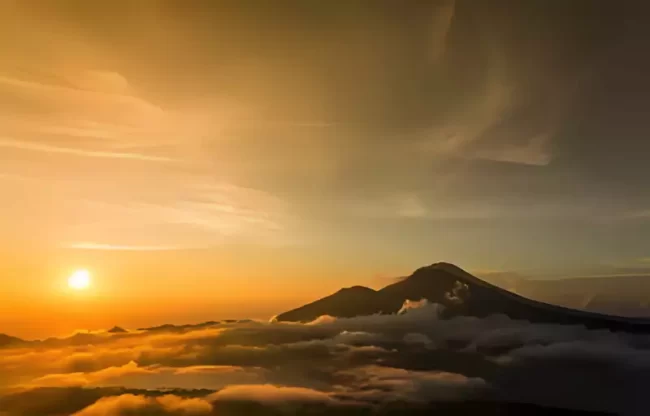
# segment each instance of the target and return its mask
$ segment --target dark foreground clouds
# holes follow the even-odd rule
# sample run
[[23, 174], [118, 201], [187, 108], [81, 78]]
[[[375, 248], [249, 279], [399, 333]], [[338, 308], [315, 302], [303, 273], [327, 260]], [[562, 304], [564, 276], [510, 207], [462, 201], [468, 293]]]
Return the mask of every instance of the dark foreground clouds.
[[484, 403], [483, 410], [504, 402], [639, 415], [650, 409], [644, 390], [650, 381], [650, 336], [589, 330], [578, 326], [535, 325], [498, 315], [483, 319], [465, 317], [448, 320], [439, 319], [439, 305], [415, 303], [398, 314], [340, 319], [322, 317], [310, 324], [246, 322], [224, 323], [114, 334], [102, 333], [25, 344], [0, 351], [0, 414], [9, 416], [28, 415], [197, 415], [247, 411], [274, 412], [313, 409], [358, 412], [395, 411], [406, 408], [414, 411], [435, 404], [449, 407]]

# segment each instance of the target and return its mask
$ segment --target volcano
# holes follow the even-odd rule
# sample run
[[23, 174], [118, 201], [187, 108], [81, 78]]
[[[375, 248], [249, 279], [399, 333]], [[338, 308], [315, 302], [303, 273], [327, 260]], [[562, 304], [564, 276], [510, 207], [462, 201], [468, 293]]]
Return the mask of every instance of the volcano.
[[275, 318], [280, 321], [308, 322], [324, 315], [342, 318], [376, 314], [393, 314], [399, 312], [406, 300], [417, 301], [425, 299], [430, 302], [443, 305], [442, 318], [450, 318], [456, 316], [471, 316], [482, 318], [492, 315], [505, 315], [512, 319], [540, 323], [571, 325], [583, 325], [591, 329], [607, 329], [613, 331], [636, 332], [650, 332], [650, 319], [632, 318], [602, 314], [563, 307], [533, 300], [523, 297], [482, 280], [453, 264], [441, 262], [417, 269], [413, 274], [379, 290], [358, 286], [343, 289], [329, 296], [281, 314]]

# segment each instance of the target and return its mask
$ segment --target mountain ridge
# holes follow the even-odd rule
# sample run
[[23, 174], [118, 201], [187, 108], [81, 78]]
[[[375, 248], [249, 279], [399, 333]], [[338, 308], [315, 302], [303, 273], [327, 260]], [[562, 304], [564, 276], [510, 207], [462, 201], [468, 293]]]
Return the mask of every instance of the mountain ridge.
[[625, 317], [584, 311], [530, 299], [509, 291], [479, 278], [451, 263], [439, 262], [417, 269], [409, 276], [376, 291], [372, 289], [348, 291], [341, 290], [333, 294], [276, 316], [277, 321], [296, 321], [305, 322], [313, 320], [323, 315], [330, 315], [336, 317], [352, 317], [362, 315], [397, 313], [406, 300], [417, 301], [423, 299], [444, 305], [444, 317], [451, 317], [459, 315], [473, 316], [481, 318], [497, 314], [507, 315], [512, 319], [526, 320], [538, 323], [550, 323], [574, 325], [582, 325], [596, 329], [609, 329], [613, 331], [650, 332], [650, 319]]
[[0, 333], [0, 348], [3, 347], [7, 347], [17, 345], [25, 342], [25, 341], [19, 338], [2, 333]]

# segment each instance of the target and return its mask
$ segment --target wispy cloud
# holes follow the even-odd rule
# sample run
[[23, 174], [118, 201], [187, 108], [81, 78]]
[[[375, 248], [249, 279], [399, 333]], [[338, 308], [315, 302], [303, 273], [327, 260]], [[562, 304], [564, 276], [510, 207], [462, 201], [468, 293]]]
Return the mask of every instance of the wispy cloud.
[[64, 244], [63, 247], [67, 248], [83, 250], [121, 251], [168, 251], [184, 249], [184, 247], [178, 246], [162, 246], [130, 245], [120, 245], [103, 243], [89, 242], [75, 242], [73, 243]]
[[0, 117], [0, 147], [36, 152], [92, 158], [133, 160], [149, 162], [169, 162], [176, 159], [172, 155], [152, 153], [148, 150], [170, 141], [171, 135], [179, 135], [177, 131], [186, 125], [178, 120], [178, 116], [168, 112], [135, 94], [125, 77], [114, 71], [81, 71], [77, 73], [65, 73], [59, 76], [48, 74], [33, 75], [28, 78], [0, 74], [0, 95], [6, 97], [2, 104], [7, 108]]
[[[53, 109], [66, 110], [78, 105], [84, 105], [85, 107], [77, 108], [77, 112], [106, 110], [118, 111], [122, 116], [157, 115], [163, 114], [163, 109], [133, 95], [126, 94], [124, 90], [106, 90], [104, 84], [96, 88], [89, 81], [85, 81], [86, 89], [81, 89], [77, 87], [63, 84], [55, 84], [17, 78], [4, 75], [0, 75], [0, 90], [31, 104], [40, 104], [41, 109], [44, 105]], [[131, 114], [128, 112], [136, 112]]]
[[549, 135], [540, 135], [530, 139], [528, 142], [520, 145], [507, 145], [499, 147], [495, 147], [480, 151], [476, 155], [476, 157], [498, 162], [502, 162], [536, 166], [547, 166], [551, 161], [551, 155], [549, 149]]
[[443, 57], [446, 50], [448, 34], [452, 24], [455, 12], [455, 0], [447, 0], [439, 3], [441, 4], [436, 8], [433, 19], [431, 40], [432, 38], [432, 57], [434, 61], [438, 61]]
[[126, 159], [153, 162], [171, 162], [175, 159], [160, 156], [156, 156], [134, 153], [129, 153], [93, 150], [87, 150], [76, 148], [72, 148], [53, 146], [45, 144], [5, 138], [0, 140], [0, 147], [16, 149], [29, 151], [71, 155], [76, 156], [96, 158], [119, 159]]
[[626, 216], [626, 218], [633, 219], [650, 219], [650, 209], [646, 210], [639, 210], [631, 212], [629, 212]]
[[424, 218], [430, 215], [429, 211], [419, 198], [413, 195], [411, 195], [399, 200], [398, 205], [396, 212], [398, 216], [402, 217], [411, 218]]
[[261, 120], [253, 123], [255, 125], [260, 125], [276, 127], [281, 127], [290, 128], [294, 127], [301, 128], [313, 128], [317, 129], [322, 128], [327, 128], [334, 127], [339, 124], [335, 122], [323, 121], [316, 121], [298, 120], [290, 121], [292, 120], [282, 121], [265, 121]]
[[152, 251], [204, 248], [231, 240], [251, 240], [272, 244], [284, 238], [287, 215], [287, 205], [283, 200], [271, 194], [258, 190], [225, 183], [211, 184], [207, 178], [199, 175], [191, 175], [183, 181], [162, 181], [160, 189], [151, 189], [151, 181], [124, 191], [135, 196], [125, 201], [121, 196], [121, 192], [113, 197], [98, 194], [79, 200], [71, 207], [66, 226], [61, 235], [64, 247], [85, 250]]

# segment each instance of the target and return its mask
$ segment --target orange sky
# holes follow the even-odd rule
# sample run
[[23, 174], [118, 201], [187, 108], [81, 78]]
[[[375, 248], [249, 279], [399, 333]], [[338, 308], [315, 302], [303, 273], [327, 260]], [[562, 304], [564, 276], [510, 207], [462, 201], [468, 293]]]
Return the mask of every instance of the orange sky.
[[[446, 0], [400, 9], [388, 2], [372, 9], [364, 3], [308, 2], [300, 6], [255, 7], [237, 2], [97, 1], [34, 2], [0, 1], [0, 333], [31, 337], [59, 334], [77, 329], [247, 317], [264, 318], [352, 284], [380, 286], [423, 265], [446, 260], [469, 270], [518, 271], [567, 271], [615, 264], [647, 270], [650, 200], [647, 190], [647, 122], [638, 106], [646, 99], [647, 67], [639, 40], [646, 26], [606, 27], [568, 3], [560, 14], [578, 17], [557, 21], [555, 13], [540, 6], [535, 22], [508, 16], [506, 10], [479, 5], [467, 8]], [[70, 274], [79, 267], [89, 269], [95, 279], [90, 291], [73, 295], [60, 288]]]
[[[374, 286], [382, 286], [391, 282], [390, 276], [369, 274], [367, 269], [358, 267], [352, 259], [341, 259], [341, 263], [328, 265], [318, 259], [306, 260], [295, 251], [244, 246], [235, 248], [226, 247], [202, 250], [134, 251], [55, 249], [50, 251], [32, 251], [2, 258], [2, 296], [0, 324], [5, 332], [29, 338], [63, 335], [82, 329], [104, 329], [119, 325], [131, 328], [157, 325], [163, 323], [183, 323], [225, 319], [267, 319], [296, 305], [310, 301], [354, 282]], [[76, 269], [87, 269], [92, 275], [92, 286], [85, 291], [74, 291], [67, 286], [67, 279]], [[399, 266], [392, 266], [396, 276], [401, 272]], [[376, 269], [390, 270], [390, 266]]]

